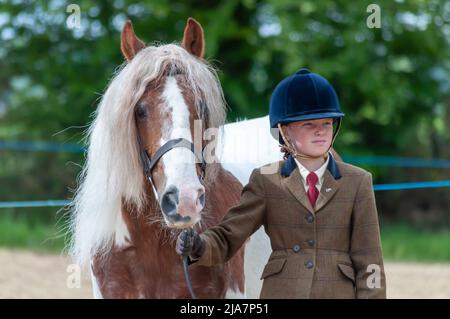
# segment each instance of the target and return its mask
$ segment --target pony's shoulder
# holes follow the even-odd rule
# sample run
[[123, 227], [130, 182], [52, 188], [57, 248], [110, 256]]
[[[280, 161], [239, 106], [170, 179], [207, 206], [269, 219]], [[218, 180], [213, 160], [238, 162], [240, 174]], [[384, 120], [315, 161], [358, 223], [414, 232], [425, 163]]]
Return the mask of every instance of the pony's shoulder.
[[242, 185], [240, 181], [236, 177], [233, 173], [226, 169], [221, 166], [217, 173], [216, 180], [216, 182], [221, 183], [228, 183], [234, 185], [239, 185], [242, 189]]

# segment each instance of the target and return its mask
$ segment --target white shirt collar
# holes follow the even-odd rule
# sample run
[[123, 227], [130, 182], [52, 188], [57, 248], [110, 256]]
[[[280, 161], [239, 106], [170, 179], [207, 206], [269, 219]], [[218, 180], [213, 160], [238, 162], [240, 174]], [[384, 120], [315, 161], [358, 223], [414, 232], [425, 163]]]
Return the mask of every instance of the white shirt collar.
[[[318, 177], [318, 182], [317, 180], [316, 186], [320, 192], [323, 182], [324, 178], [324, 174], [327, 168], [330, 157], [330, 154], [328, 154], [327, 158], [324, 164], [316, 170], [314, 172]], [[296, 159], [295, 160], [296, 163], [299, 168], [302, 179], [302, 183], [304, 186], [306, 191], [308, 190], [309, 186], [306, 181], [307, 175], [311, 172], [306, 168]]]

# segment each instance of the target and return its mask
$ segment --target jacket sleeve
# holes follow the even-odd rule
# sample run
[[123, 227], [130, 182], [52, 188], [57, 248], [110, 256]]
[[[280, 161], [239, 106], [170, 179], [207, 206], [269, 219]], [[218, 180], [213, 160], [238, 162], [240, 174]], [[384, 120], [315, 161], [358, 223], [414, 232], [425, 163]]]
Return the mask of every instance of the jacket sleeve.
[[352, 226], [350, 254], [355, 269], [356, 285], [356, 297], [360, 299], [365, 298], [386, 298], [386, 284], [383, 261], [379, 227], [378, 216], [372, 182], [371, 174], [367, 173], [362, 179], [355, 199], [352, 217]]
[[221, 223], [206, 230], [200, 235], [205, 242], [205, 250], [202, 256], [198, 260], [196, 264], [201, 265], [210, 266], [227, 262], [239, 249], [250, 236], [263, 224], [266, 209], [266, 205], [263, 182], [261, 180], [261, 175], [258, 169], [254, 169], [250, 177], [249, 182], [242, 190], [239, 204], [231, 208], [226, 214]]

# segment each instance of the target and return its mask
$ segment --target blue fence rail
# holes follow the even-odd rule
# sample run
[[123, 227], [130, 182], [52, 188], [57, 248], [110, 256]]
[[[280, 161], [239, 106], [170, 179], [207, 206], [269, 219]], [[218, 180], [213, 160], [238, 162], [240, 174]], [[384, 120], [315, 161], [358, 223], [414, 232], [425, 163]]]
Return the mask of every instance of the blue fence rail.
[[397, 190], [411, 189], [426, 188], [433, 188], [446, 187], [450, 187], [450, 180], [447, 180], [443, 181], [439, 181], [419, 182], [403, 183], [381, 184], [375, 184], [374, 186], [374, 191]]
[[[434, 168], [442, 168], [446, 169], [450, 168], [450, 160], [440, 159], [429, 159], [406, 157], [376, 156], [342, 155], [342, 157], [345, 162], [357, 165], [391, 166], [400, 167]], [[86, 146], [81, 144], [74, 144], [66, 143], [62, 144], [58, 143], [27, 141], [0, 141], [0, 150], [24, 151], [43, 152], [56, 152], [81, 153], [86, 151]]]
[[[414, 158], [406, 157], [374, 156], [362, 156], [344, 155], [342, 157], [345, 162], [357, 165], [392, 166], [399, 167], [433, 168], [444, 169], [450, 168], [450, 160]], [[80, 153], [86, 151], [86, 146], [79, 144], [64, 144], [44, 142], [0, 141], [0, 150], [24, 151], [45, 152], [59, 152]], [[374, 191], [398, 190], [426, 188], [450, 187], [450, 180], [442, 181], [416, 182], [408, 183], [374, 184]], [[44, 200], [40, 201], [20, 201], [0, 202], [0, 208], [19, 208], [42, 207], [60, 207], [69, 205], [72, 202], [69, 200]]]
[[86, 146], [79, 144], [66, 144], [45, 142], [27, 141], [0, 141], [0, 150], [22, 151], [43, 152], [57, 152], [76, 153], [80, 153], [86, 151]]
[[43, 200], [41, 201], [16, 201], [4, 202], [0, 202], [0, 208], [22, 208], [43, 207], [60, 207], [69, 205], [72, 202], [69, 200]]
[[379, 156], [363, 156], [343, 155], [342, 157], [345, 162], [352, 164], [358, 165], [362, 164], [367, 165], [381, 166], [402, 167], [430, 168], [446, 169], [450, 168], [450, 160], [436, 159], [425, 159], [421, 158], [401, 157]]
[[[423, 182], [405, 183], [383, 184], [374, 184], [374, 191], [397, 190], [425, 188], [450, 187], [450, 180], [446, 181], [439, 181]], [[22, 201], [0, 202], [0, 208], [20, 208], [43, 207], [58, 207], [70, 205], [71, 201], [69, 200], [45, 200], [43, 201]]]

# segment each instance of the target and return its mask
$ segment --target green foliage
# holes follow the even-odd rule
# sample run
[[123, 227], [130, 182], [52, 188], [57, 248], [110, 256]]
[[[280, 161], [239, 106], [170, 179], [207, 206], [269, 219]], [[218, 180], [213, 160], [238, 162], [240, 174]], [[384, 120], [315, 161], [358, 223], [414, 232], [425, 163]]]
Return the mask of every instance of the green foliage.
[[385, 259], [391, 261], [407, 261], [430, 262], [450, 262], [450, 236], [449, 229], [444, 229], [437, 231], [420, 230], [405, 223], [398, 223], [396, 224], [382, 224], [381, 231], [382, 246]]
[[[336, 147], [343, 154], [366, 154], [450, 158], [450, 132], [444, 128], [450, 126], [450, 60], [449, 1], [377, 0], [381, 10], [381, 29], [369, 29], [366, 25], [368, 1], [351, 2], [342, 0], [335, 1], [291, 0], [168, 1], [158, 0], [137, 2], [128, 0], [104, 1], [77, 0], [81, 10], [81, 29], [69, 29], [66, 25], [68, 0], [52, 1], [23, 1], [0, 1], [0, 140], [40, 140], [65, 143], [82, 142], [82, 134], [99, 99], [113, 73], [124, 60], [120, 51], [120, 31], [126, 19], [132, 19], [137, 35], [147, 43], [180, 41], [187, 17], [192, 16], [204, 26], [206, 41], [206, 57], [221, 70], [220, 77], [230, 109], [228, 120], [245, 117], [250, 118], [267, 114], [269, 98], [274, 87], [282, 78], [305, 66], [323, 75], [335, 86], [346, 114]], [[83, 162], [82, 154], [8, 153], [0, 151], [0, 200], [66, 198], [71, 196], [70, 188], [74, 188], [76, 176]], [[386, 169], [372, 169], [377, 180], [387, 180], [389, 173]]]
[[[2, 26], [1, 68], [2, 96], [8, 107], [8, 112], [1, 125], [14, 126], [14, 131], [2, 132], [2, 137], [51, 139], [53, 134], [70, 126], [87, 124], [97, 100], [114, 71], [123, 61], [119, 48], [120, 30], [127, 17], [134, 22], [136, 33], [147, 43], [180, 41], [187, 16], [193, 16], [201, 22], [205, 29], [207, 57], [218, 62], [223, 86], [232, 111], [229, 120], [240, 115], [250, 117], [266, 114], [269, 96], [276, 83], [301, 67], [308, 67], [330, 79], [337, 90], [347, 116], [341, 145], [366, 151], [369, 144], [380, 153], [405, 149], [405, 142], [410, 140], [410, 130], [417, 131], [417, 125], [429, 125], [423, 134], [437, 131], [444, 134], [442, 120], [429, 121], [432, 117], [441, 119], [448, 106], [443, 98], [448, 97], [450, 82], [448, 16], [450, 7], [443, 1], [380, 1], [382, 24], [380, 29], [369, 29], [366, 25], [368, 1], [356, 4], [343, 1], [281, 1], [277, 0], [257, 1], [186, 1], [180, 2], [156, 1], [136, 3], [124, 0], [109, 2], [81, 1], [81, 29], [70, 30], [65, 23], [69, 14], [64, 11], [70, 1], [19, 1], [14, 4], [1, 4], [0, 9], [8, 20]], [[73, 136], [74, 130], [56, 137], [59, 141]]]
[[23, 211], [20, 215], [13, 211], [2, 211], [0, 218], [0, 247], [23, 248], [30, 249], [36, 251], [61, 253], [60, 252], [65, 251], [65, 244], [69, 238], [64, 235], [63, 224], [64, 219], [57, 220], [52, 213], [48, 214], [47, 210], [32, 210]]

